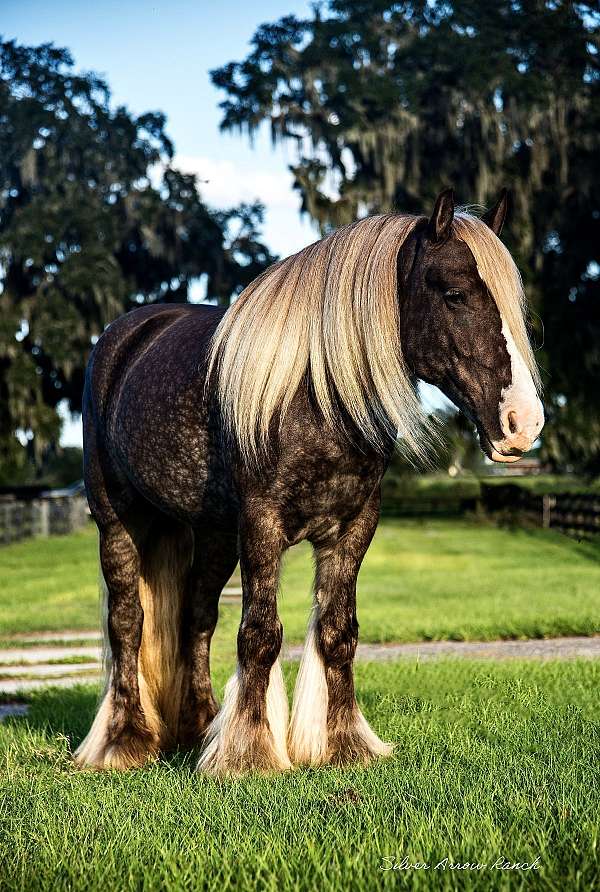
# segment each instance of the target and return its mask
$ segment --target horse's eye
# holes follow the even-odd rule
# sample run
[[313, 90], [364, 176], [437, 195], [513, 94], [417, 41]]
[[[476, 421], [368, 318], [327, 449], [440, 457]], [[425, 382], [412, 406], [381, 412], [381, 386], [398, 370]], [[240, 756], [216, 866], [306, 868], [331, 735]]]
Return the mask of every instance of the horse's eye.
[[458, 306], [464, 304], [466, 299], [464, 292], [457, 289], [450, 289], [444, 293], [444, 299], [449, 305]]

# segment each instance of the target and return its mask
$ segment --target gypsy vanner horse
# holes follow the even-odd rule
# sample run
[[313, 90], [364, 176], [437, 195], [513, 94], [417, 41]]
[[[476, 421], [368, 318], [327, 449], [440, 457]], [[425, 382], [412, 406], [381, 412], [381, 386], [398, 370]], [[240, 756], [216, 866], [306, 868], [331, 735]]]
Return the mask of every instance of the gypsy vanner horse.
[[[477, 425], [482, 448], [494, 461], [513, 462], [534, 443], [543, 425], [538, 373], [526, 331], [523, 290], [517, 268], [499, 236], [507, 208], [506, 194], [481, 218], [456, 210], [451, 189], [439, 194], [431, 218], [394, 214], [372, 216], [345, 227], [266, 270], [226, 310], [212, 306], [153, 305], [130, 312], [110, 325], [96, 344], [87, 371], [84, 399], [85, 480], [91, 511], [99, 529], [101, 567], [106, 590], [109, 657], [106, 690], [89, 733], [74, 755], [78, 765], [127, 770], [174, 746], [202, 746], [198, 769], [218, 775], [286, 769], [295, 764], [364, 763], [391, 750], [370, 728], [354, 697], [353, 664], [358, 634], [355, 599], [357, 574], [378, 522], [381, 479], [397, 442], [419, 456], [435, 436], [415, 392], [417, 378], [436, 385]], [[278, 658], [283, 630], [277, 612], [278, 570], [283, 550], [306, 538], [313, 544], [316, 562], [314, 602], [289, 723], [287, 699]], [[237, 671], [228, 683], [220, 710], [210, 685], [209, 652], [221, 590], [240, 560], [244, 600], [237, 642]]]

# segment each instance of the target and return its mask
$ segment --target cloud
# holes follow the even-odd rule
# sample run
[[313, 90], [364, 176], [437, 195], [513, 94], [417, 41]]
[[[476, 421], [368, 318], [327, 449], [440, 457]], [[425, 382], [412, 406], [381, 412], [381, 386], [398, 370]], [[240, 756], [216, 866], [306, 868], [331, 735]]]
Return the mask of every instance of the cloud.
[[299, 213], [300, 201], [299, 195], [292, 189], [293, 181], [292, 175], [279, 158], [274, 158], [272, 169], [237, 163], [228, 159], [218, 159], [202, 156], [176, 155], [173, 166], [185, 173], [193, 173], [198, 177], [199, 187], [203, 200], [212, 207], [226, 209], [244, 202], [249, 203], [259, 200], [265, 207], [265, 220], [263, 228], [263, 236], [270, 249], [280, 256], [287, 256], [315, 240], [318, 236], [307, 217], [301, 218]]
[[230, 160], [199, 156], [177, 155], [173, 165], [185, 173], [192, 173], [197, 175], [202, 196], [207, 203], [215, 207], [224, 208], [243, 202], [252, 202], [258, 200], [268, 207], [289, 209], [297, 214], [299, 209], [299, 198], [292, 188], [292, 175], [286, 170], [245, 169]]

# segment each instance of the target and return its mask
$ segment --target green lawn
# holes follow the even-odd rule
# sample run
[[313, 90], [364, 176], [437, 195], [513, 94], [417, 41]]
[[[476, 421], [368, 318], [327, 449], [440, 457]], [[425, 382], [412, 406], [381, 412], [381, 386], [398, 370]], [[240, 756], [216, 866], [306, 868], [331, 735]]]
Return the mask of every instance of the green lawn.
[[[360, 699], [376, 730], [397, 744], [394, 757], [367, 769], [298, 770], [285, 775], [219, 782], [193, 773], [193, 758], [176, 756], [131, 774], [76, 773], [67, 754], [89, 727], [97, 693], [93, 687], [42, 691], [31, 696], [31, 715], [0, 725], [0, 888], [8, 890], [145, 890], [269, 890], [285, 892], [391, 889], [493, 889], [588, 890], [596, 887], [600, 870], [598, 817], [600, 810], [600, 666], [596, 663], [448, 663], [360, 665], [357, 670]], [[382, 870], [380, 865], [403, 859], [430, 863], [429, 870]], [[509, 872], [493, 866], [500, 857], [512, 862], [537, 862], [539, 870]], [[450, 869], [449, 863], [479, 862], [488, 866], [465, 874]], [[223, 665], [217, 673], [221, 684], [227, 670]], [[286, 667], [290, 689], [293, 670]], [[445, 869], [434, 865], [450, 858]]]
[[[359, 577], [359, 618], [363, 641], [442, 639], [490, 639], [498, 637], [534, 637], [569, 634], [590, 634], [600, 630], [600, 544], [573, 541], [559, 534], [541, 530], [507, 530], [463, 520], [384, 520], [380, 525]], [[76, 535], [27, 541], [0, 549], [0, 628], [4, 634], [28, 631], [94, 628], [98, 623], [96, 534], [92, 528]], [[284, 564], [280, 609], [288, 641], [301, 642], [309, 610], [312, 567], [309, 546], [303, 545], [289, 551]], [[224, 605], [216, 645], [230, 651], [239, 617], [238, 607]]]
[[[75, 772], [68, 756], [89, 728], [99, 690], [93, 684], [70, 689], [47, 688], [29, 695], [30, 715], [0, 723], [0, 890], [116, 890], [249, 890], [287, 892], [392, 889], [592, 889], [599, 875], [600, 755], [600, 662], [446, 662], [357, 665], [357, 689], [365, 712], [379, 734], [397, 744], [394, 757], [369, 768], [300, 770], [281, 776], [219, 782], [194, 774], [192, 756], [175, 755], [146, 769], [124, 775]], [[464, 521], [383, 520], [365, 562], [359, 583], [359, 616], [363, 641], [592, 633], [600, 628], [600, 547], [543, 531], [510, 531]], [[50, 629], [85, 629], [98, 624], [96, 538], [92, 528], [74, 536], [25, 542], [0, 550], [0, 623], [3, 633]], [[308, 613], [311, 572], [310, 550], [302, 545], [287, 556], [282, 581], [281, 612], [288, 640], [301, 641]], [[215, 645], [216, 686], [220, 689], [233, 666], [239, 607], [224, 605]], [[534, 861], [540, 869], [508, 872], [493, 864]], [[429, 869], [381, 870], [406, 858], [408, 863], [427, 862]], [[484, 863], [481, 869], [457, 872], [449, 863]], [[290, 693], [296, 667], [284, 666]]]

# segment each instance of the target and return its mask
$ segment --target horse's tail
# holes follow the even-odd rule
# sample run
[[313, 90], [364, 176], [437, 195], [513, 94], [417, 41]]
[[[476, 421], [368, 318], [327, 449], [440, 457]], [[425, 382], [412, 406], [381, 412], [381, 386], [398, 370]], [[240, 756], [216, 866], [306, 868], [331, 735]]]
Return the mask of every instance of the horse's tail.
[[[180, 709], [186, 681], [182, 645], [182, 617], [186, 580], [193, 556], [193, 535], [191, 529], [172, 522], [168, 529], [164, 526], [154, 528], [145, 543], [141, 555], [139, 594], [144, 614], [142, 640], [138, 657], [138, 679], [141, 703], [147, 728], [152, 734], [159, 749], [169, 749], [177, 740]], [[74, 755], [79, 763], [104, 765], [108, 747], [108, 725], [112, 710], [111, 657], [108, 629], [108, 591], [101, 572], [100, 583], [103, 602], [104, 662], [106, 677], [105, 690], [92, 727]]]
[[168, 748], [176, 743], [182, 698], [185, 693], [185, 671], [182, 644], [183, 608], [186, 582], [193, 555], [193, 534], [190, 528], [171, 522], [168, 529], [164, 526], [153, 532], [147, 540], [142, 551], [139, 593], [144, 615], [142, 639], [138, 661], [138, 676], [141, 703], [148, 727], [159, 735], [161, 749]]

